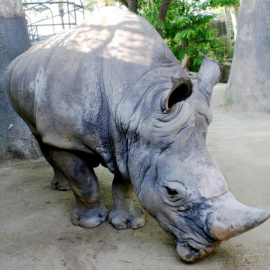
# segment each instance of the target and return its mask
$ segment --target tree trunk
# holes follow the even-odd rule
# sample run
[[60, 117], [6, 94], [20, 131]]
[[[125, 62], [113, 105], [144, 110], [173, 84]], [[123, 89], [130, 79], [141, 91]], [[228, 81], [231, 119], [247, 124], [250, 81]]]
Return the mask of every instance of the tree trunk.
[[[164, 23], [165, 24], [167, 14], [169, 6], [171, 2], [171, 0], [163, 0], [160, 6], [159, 10], [159, 14], [158, 19]], [[163, 33], [163, 29], [159, 29], [161, 28], [157, 29], [157, 31], [162, 37]]]
[[39, 156], [38, 149], [32, 137], [30, 130], [22, 120], [15, 112], [10, 105], [7, 94], [4, 87], [4, 72], [10, 62], [16, 57], [25, 51], [31, 46], [27, 31], [27, 24], [25, 18], [21, 0], [1, 0], [0, 11], [0, 80], [0, 160], [4, 159], [23, 158], [33, 158]]
[[227, 34], [227, 38], [228, 46], [231, 47], [231, 37], [230, 22], [230, 16], [229, 9], [228, 7], [224, 7], [225, 11], [225, 19]]
[[239, 8], [238, 6], [234, 6], [230, 8], [230, 13], [232, 21], [233, 27], [234, 37], [234, 41], [235, 41], [237, 36], [238, 20]]
[[183, 59], [182, 58], [181, 64], [182, 68], [186, 71], [188, 71], [188, 65], [190, 57], [190, 55], [189, 57], [186, 53]]
[[24, 16], [24, 12], [22, 2], [21, 0], [1, 0], [0, 11], [0, 16], [1, 18], [14, 17], [20, 17]]
[[225, 95], [225, 104], [231, 104], [235, 109], [265, 112], [270, 112], [270, 45], [270, 25], [267, 18], [270, 18], [270, 5], [269, 0], [246, 0], [241, 2], [240, 11], [238, 21], [238, 32], [235, 47], [231, 72], [227, 89]]
[[133, 12], [136, 13], [137, 13], [137, 0], [128, 0], [128, 9]]
[[137, 13], [138, 0], [118, 0], [119, 2], [125, 6], [131, 11], [135, 13]]

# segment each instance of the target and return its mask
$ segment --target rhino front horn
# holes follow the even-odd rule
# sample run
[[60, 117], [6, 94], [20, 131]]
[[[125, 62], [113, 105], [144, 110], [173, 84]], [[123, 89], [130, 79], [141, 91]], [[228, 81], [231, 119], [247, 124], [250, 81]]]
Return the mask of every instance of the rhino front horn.
[[256, 227], [261, 224], [265, 221], [270, 217], [270, 208], [263, 209], [259, 209], [246, 206], [237, 201], [229, 191], [225, 196], [223, 194], [221, 201], [218, 202], [219, 206], [215, 205], [216, 210], [211, 215], [210, 222], [211, 226], [210, 231], [211, 236], [216, 240], [222, 241], [235, 236], [243, 233]]

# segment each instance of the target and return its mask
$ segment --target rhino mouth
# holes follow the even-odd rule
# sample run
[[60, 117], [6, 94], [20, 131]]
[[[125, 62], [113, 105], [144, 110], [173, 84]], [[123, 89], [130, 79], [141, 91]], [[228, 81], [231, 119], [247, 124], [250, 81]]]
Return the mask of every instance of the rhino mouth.
[[168, 225], [168, 230], [166, 230], [169, 234], [175, 241], [177, 246], [177, 252], [183, 261], [188, 262], [194, 262], [205, 257], [213, 251], [222, 241], [217, 241], [213, 239], [200, 229], [198, 227], [195, 232], [194, 228], [189, 229], [190, 233], [183, 233], [182, 228], [180, 229], [172, 225]]
[[196, 261], [205, 257], [213, 251], [220, 243], [221, 242], [215, 242], [210, 246], [205, 246], [201, 244], [198, 243], [192, 239], [188, 239], [187, 241], [183, 242], [177, 242], [177, 251], [182, 260], [186, 261], [191, 263]]

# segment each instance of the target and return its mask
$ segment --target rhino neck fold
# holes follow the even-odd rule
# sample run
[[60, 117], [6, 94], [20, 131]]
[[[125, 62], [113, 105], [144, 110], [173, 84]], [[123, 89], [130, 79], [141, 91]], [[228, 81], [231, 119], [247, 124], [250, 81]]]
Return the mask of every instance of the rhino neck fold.
[[[107, 165], [111, 172], [116, 173], [120, 173], [124, 179], [130, 179], [132, 182], [139, 177], [134, 177], [130, 170], [130, 162], [132, 167], [136, 169], [139, 173], [140, 179], [143, 172], [142, 166], [143, 168], [147, 158], [149, 160], [150, 152], [146, 153], [146, 159], [144, 156], [139, 158], [144, 161], [142, 163], [136, 159], [145, 146], [140, 142], [140, 130], [143, 122], [147, 119], [152, 119], [154, 113], [156, 109], [155, 106], [161, 93], [164, 91], [169, 90], [172, 86], [170, 79], [166, 78], [161, 80], [160, 76], [164, 76], [163, 67], [159, 68], [155, 67], [156, 68], [151, 68], [143, 74], [140, 73], [137, 78], [127, 85], [123, 84], [111, 88], [105, 84], [104, 88], [107, 105], [110, 113], [110, 122], [108, 134], [110, 138], [111, 160]], [[175, 68], [168, 70], [171, 74]], [[109, 98], [112, 94], [113, 99]]]

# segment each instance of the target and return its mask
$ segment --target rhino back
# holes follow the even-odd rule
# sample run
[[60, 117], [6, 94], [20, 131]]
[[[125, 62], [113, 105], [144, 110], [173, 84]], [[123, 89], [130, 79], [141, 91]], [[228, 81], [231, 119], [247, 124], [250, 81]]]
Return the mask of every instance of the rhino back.
[[159, 35], [148, 22], [133, 13], [116, 8], [111, 7], [102, 9], [92, 14], [89, 20], [82, 25], [71, 30], [60, 34], [31, 49], [12, 62], [7, 73], [9, 94], [15, 109], [29, 125], [32, 131], [42, 138], [43, 142], [60, 148], [82, 150], [92, 149], [102, 155], [105, 161], [112, 159], [111, 155], [114, 148], [110, 133], [114, 133], [117, 108], [126, 98], [130, 112], [143, 97], [146, 89], [150, 87], [160, 75], [169, 65], [178, 68], [179, 64]]

